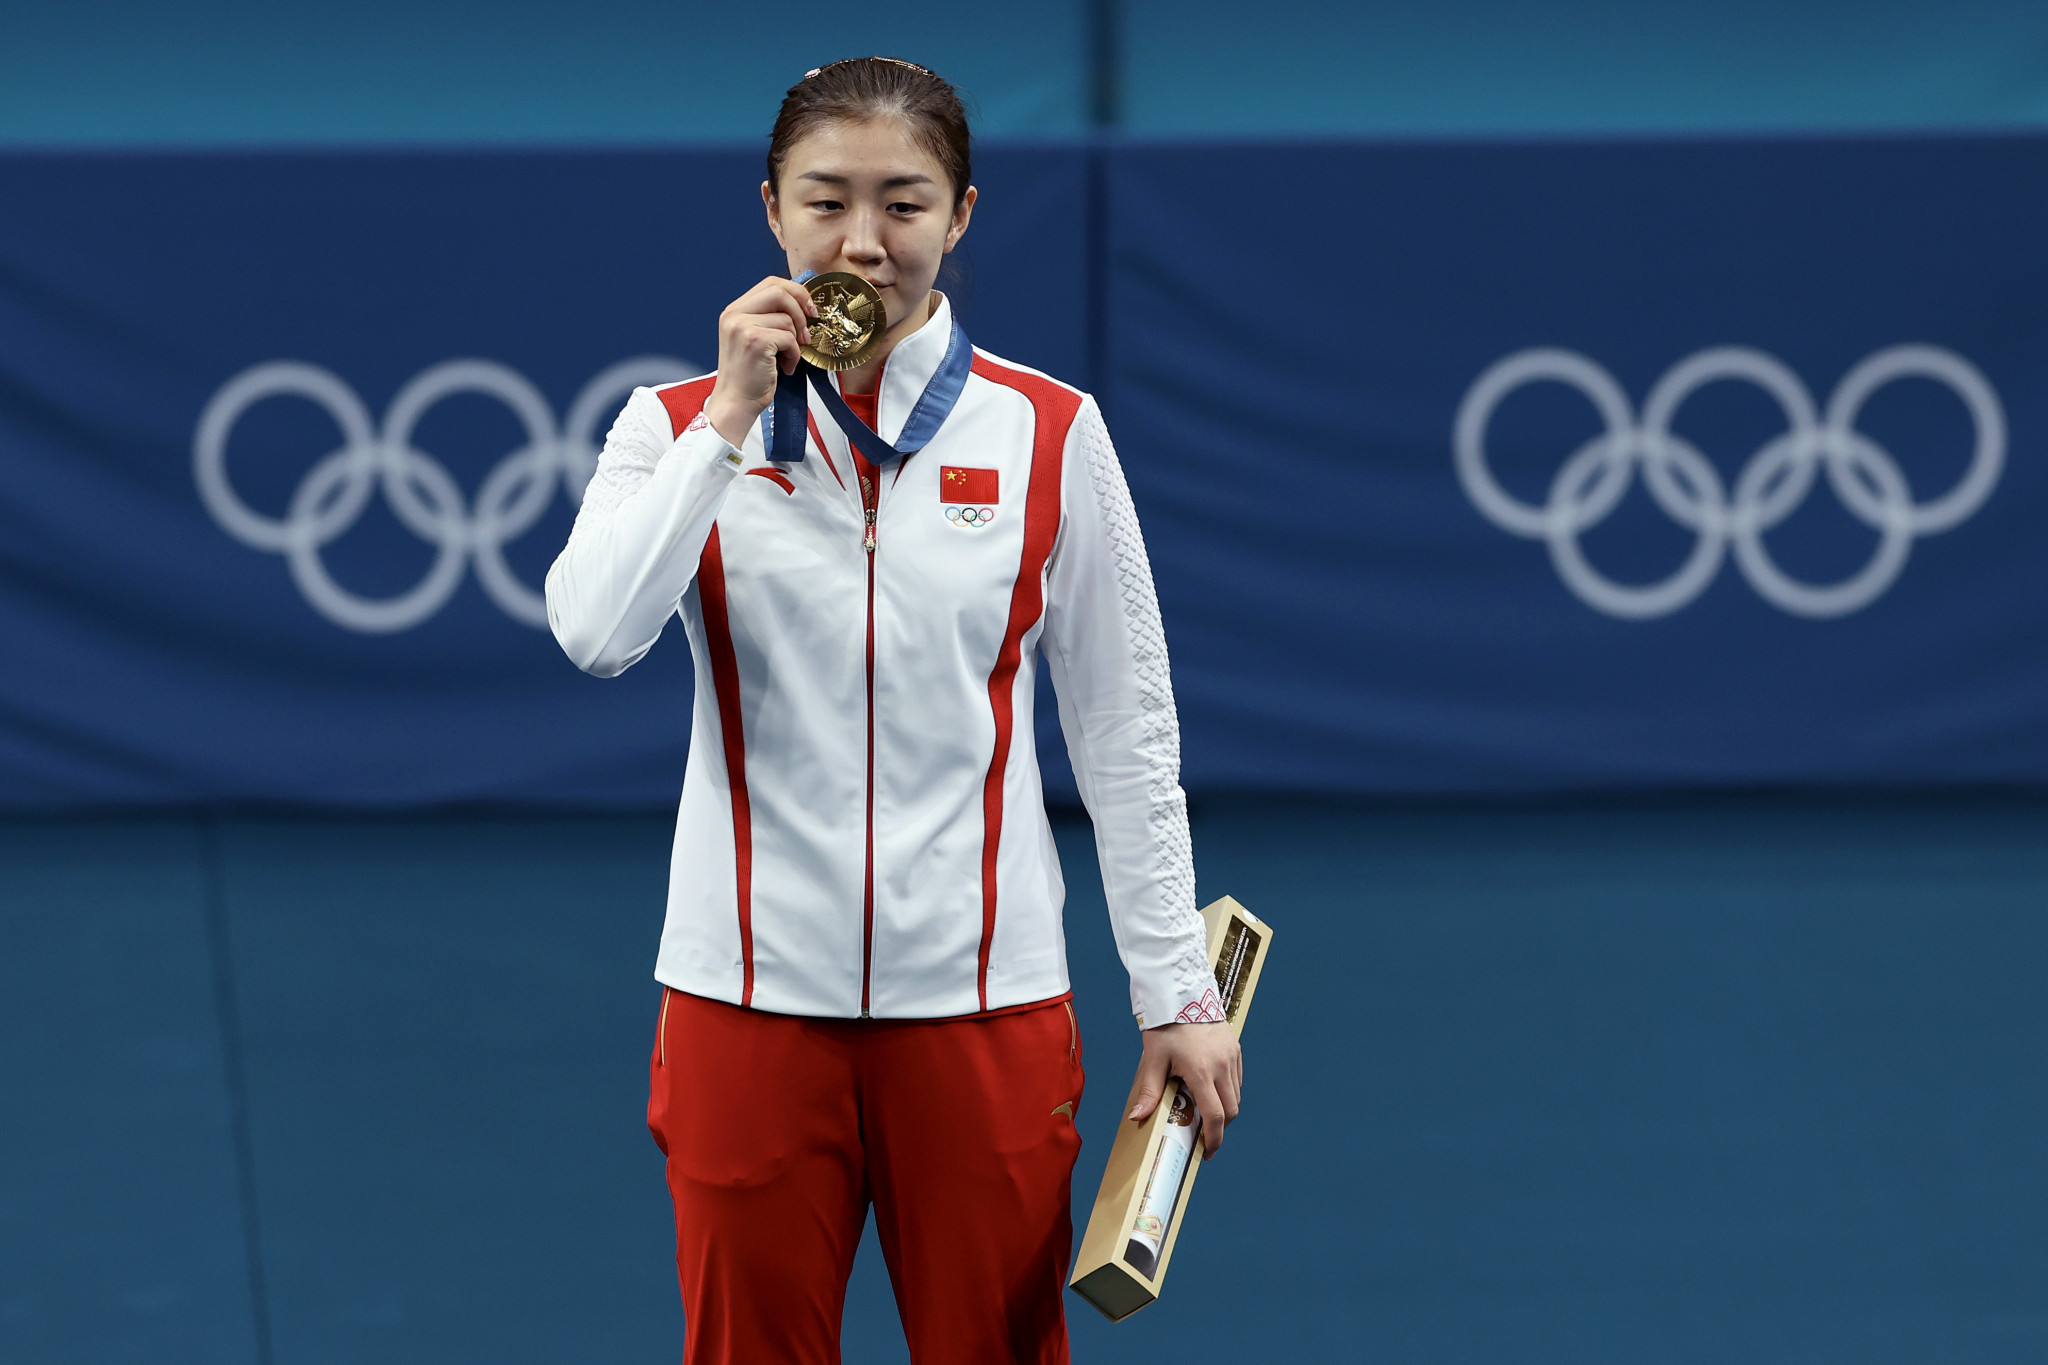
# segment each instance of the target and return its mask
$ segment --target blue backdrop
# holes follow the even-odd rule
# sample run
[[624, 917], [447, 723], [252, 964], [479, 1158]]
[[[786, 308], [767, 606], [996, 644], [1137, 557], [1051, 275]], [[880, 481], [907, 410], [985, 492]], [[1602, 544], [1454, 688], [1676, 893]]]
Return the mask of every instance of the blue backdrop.
[[[978, 343], [1101, 390], [1147, 526], [1175, 657], [1190, 787], [1422, 792], [1772, 782], [2048, 780], [2048, 580], [2032, 526], [2042, 508], [2048, 138], [1983, 138], [1556, 145], [1209, 145], [990, 150], [959, 293]], [[688, 666], [675, 648], [604, 684], [575, 674], [534, 621], [535, 590], [572, 514], [567, 494], [629, 380], [708, 361], [717, 307], [779, 262], [760, 221], [751, 153], [11, 155], [0, 166], [0, 605], [0, 801], [26, 807], [185, 801], [627, 803], [673, 799], [686, 737]]]
[[[1392, 792], [1689, 784], [2039, 781], [2048, 777], [2048, 560], [2038, 528], [2048, 497], [2043, 441], [2048, 372], [2048, 140], [2014, 138], [1486, 146], [1158, 148], [1118, 155], [1112, 178], [1111, 403], [1158, 567], [1194, 784]], [[1455, 458], [1460, 412], [1468, 418], [1466, 471]]]
[[[670, 802], [679, 788], [689, 717], [688, 651], [665, 647], [616, 683], [577, 674], [531, 612], [573, 514], [547, 449], [555, 430], [600, 443], [626, 387], [592, 382], [623, 360], [637, 379], [715, 360], [715, 317], [727, 300], [782, 263], [760, 215], [758, 155], [737, 153], [33, 156], [0, 157], [0, 265], [0, 627], [10, 665], [0, 672], [0, 798], [14, 805], [252, 800], [360, 805], [461, 800], [602, 803]], [[991, 204], [956, 282], [978, 339], [1067, 374], [1084, 365], [1084, 164], [1075, 156], [1015, 150], [983, 156]], [[356, 404], [359, 420], [413, 448], [394, 502], [324, 459], [344, 445], [342, 418]], [[387, 428], [407, 385], [456, 360], [496, 395], [452, 389], [405, 432]], [[215, 406], [223, 487], [203, 495], [194, 453], [203, 415]], [[236, 401], [232, 381], [281, 360], [299, 367]], [[500, 546], [509, 584], [484, 585]], [[494, 470], [510, 501], [481, 497]], [[293, 523], [318, 553], [290, 552]]]

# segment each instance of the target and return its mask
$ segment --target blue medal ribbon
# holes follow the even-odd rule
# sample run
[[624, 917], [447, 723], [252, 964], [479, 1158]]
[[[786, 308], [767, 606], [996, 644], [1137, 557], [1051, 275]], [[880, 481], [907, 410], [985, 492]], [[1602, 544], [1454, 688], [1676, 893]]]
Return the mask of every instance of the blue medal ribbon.
[[763, 440], [771, 462], [800, 463], [804, 457], [809, 390], [815, 389], [829, 414], [856, 449], [877, 466], [889, 463], [920, 450], [934, 437], [957, 402], [971, 370], [973, 351], [955, 315], [951, 315], [951, 329], [945, 353], [893, 445], [854, 415], [826, 372], [801, 359], [795, 373], [779, 375], [774, 401], [763, 415]]

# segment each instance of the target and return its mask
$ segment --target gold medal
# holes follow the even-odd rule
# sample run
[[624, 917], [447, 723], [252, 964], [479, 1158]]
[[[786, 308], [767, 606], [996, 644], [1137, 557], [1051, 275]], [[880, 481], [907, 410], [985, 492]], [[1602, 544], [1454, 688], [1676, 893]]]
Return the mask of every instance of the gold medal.
[[811, 342], [800, 349], [804, 359], [820, 369], [836, 371], [858, 367], [873, 358], [888, 327], [885, 311], [879, 292], [866, 280], [847, 272], [830, 272], [814, 276], [804, 284], [819, 313], [809, 324]]

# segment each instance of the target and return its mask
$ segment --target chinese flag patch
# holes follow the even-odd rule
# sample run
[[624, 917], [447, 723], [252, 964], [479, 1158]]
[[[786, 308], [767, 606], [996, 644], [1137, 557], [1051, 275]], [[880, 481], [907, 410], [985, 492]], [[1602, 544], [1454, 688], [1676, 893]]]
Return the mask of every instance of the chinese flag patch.
[[998, 470], [942, 466], [940, 473], [940, 494], [942, 501], [987, 504], [998, 503]]

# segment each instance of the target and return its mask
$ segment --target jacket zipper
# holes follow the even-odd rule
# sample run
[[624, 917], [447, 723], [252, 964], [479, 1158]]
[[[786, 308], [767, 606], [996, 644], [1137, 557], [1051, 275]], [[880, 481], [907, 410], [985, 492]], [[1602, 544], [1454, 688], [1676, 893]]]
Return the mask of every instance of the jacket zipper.
[[[873, 948], [875, 851], [874, 840], [875, 774], [875, 578], [880, 469], [863, 455], [851, 439], [847, 440], [848, 454], [858, 478], [863, 516], [863, 549], [866, 568], [866, 624], [865, 647], [866, 715], [866, 773], [865, 850], [863, 892], [863, 963], [860, 1019], [871, 1019], [872, 952]], [[877, 375], [875, 393], [879, 395], [882, 375]]]
[[866, 713], [866, 772], [865, 859], [863, 897], [863, 973], [860, 1018], [870, 1019], [874, 908], [875, 841], [874, 836], [875, 780], [875, 581], [879, 487], [879, 469], [856, 451], [852, 451], [860, 486], [864, 519], [863, 546], [866, 569], [866, 628], [865, 651]]

